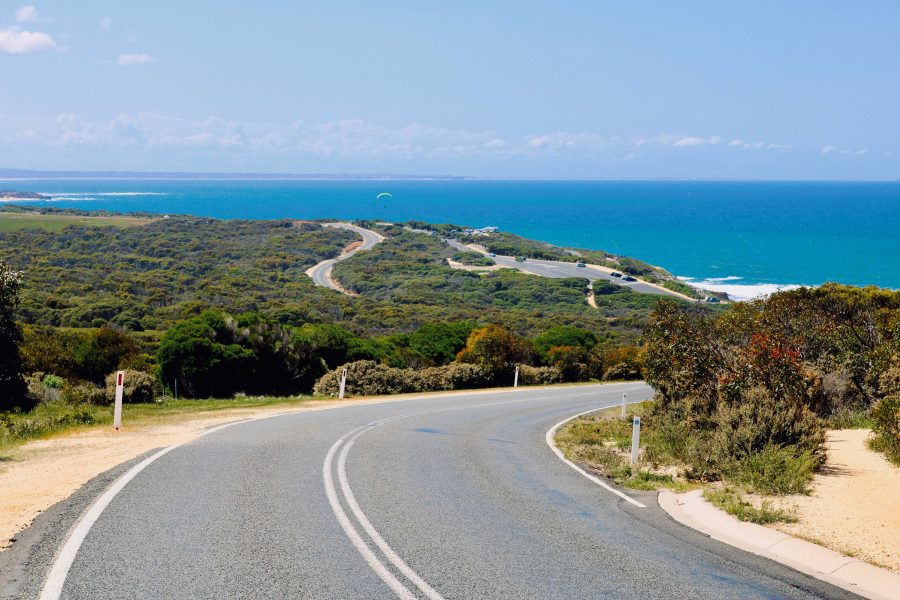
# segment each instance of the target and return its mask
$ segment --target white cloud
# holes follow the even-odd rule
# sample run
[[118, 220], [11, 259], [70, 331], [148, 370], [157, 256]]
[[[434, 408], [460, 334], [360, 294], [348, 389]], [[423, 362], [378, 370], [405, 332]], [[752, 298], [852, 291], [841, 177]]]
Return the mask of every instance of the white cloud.
[[859, 156], [867, 154], [869, 152], [868, 148], [862, 148], [853, 153], [855, 155]]
[[485, 147], [490, 148], [501, 148], [507, 145], [504, 140], [498, 138], [494, 138], [484, 143]]
[[706, 138], [692, 137], [685, 137], [675, 141], [673, 145], [677, 147], [689, 147], [703, 145], [710, 143]]
[[708, 142], [713, 145], [715, 145], [719, 144], [722, 140], [723, 139], [719, 136], [713, 136], [709, 138]]
[[140, 64], [146, 64], [156, 62], [156, 58], [147, 54], [121, 54], [116, 61], [119, 66], [126, 66]]
[[39, 21], [39, 14], [35, 6], [31, 5], [24, 5], [15, 12], [15, 18], [18, 23], [33, 23]]
[[737, 147], [742, 146], [746, 143], [743, 140], [739, 139], [734, 139], [729, 142], [728, 146], [731, 147]]
[[54, 39], [47, 33], [26, 31], [18, 27], [10, 27], [8, 28], [0, 29], [0, 53], [15, 55], [27, 54], [55, 49], [57, 45]]
[[100, 22], [100, 26], [103, 30], [107, 30], [111, 29], [113, 20], [109, 17], [107, 16], [102, 18]]
[[836, 147], [835, 147], [831, 145], [826, 145], [821, 149], [820, 153], [824, 155], [830, 154], [836, 150]]

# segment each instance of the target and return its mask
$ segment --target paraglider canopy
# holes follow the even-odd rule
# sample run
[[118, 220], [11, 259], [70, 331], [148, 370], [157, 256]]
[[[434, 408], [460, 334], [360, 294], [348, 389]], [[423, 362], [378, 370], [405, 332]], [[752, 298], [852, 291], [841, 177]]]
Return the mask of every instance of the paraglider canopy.
[[379, 200], [383, 198], [392, 198], [392, 194], [385, 192], [381, 192], [383, 193], [379, 193], [376, 197], [376, 200]]

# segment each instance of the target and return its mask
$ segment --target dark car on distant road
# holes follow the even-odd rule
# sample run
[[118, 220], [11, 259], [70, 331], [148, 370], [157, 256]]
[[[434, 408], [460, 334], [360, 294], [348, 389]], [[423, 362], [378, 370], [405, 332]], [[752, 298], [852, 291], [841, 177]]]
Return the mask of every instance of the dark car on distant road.
[[622, 274], [614, 271], [614, 272], [611, 273], [611, 276], [619, 278], [623, 277], [622, 276]]
[[583, 261], [581, 261], [577, 263], [577, 267], [583, 268], [587, 266], [586, 265]]
[[638, 280], [632, 276], [628, 275], [625, 275], [622, 277], [623, 281], [632, 282], [634, 282]]

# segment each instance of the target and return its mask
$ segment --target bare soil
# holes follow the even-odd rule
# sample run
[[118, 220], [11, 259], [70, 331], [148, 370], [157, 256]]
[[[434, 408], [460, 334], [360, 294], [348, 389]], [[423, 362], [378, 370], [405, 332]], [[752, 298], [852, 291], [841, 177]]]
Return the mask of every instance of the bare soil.
[[807, 496], [798, 495], [779, 500], [781, 504], [796, 506], [799, 522], [790, 524], [778, 524], [773, 527], [786, 533], [818, 543], [840, 552], [900, 573], [900, 475], [900, 468], [893, 466], [881, 454], [871, 451], [864, 442], [871, 432], [866, 429], [830, 430], [828, 437], [828, 459], [824, 469], [814, 477], [811, 494]]

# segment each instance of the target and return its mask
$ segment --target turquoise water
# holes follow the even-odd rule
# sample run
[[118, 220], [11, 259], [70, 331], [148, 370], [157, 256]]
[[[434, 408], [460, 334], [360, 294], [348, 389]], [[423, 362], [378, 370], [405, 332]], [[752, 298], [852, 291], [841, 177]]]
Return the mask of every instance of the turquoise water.
[[[182, 213], [223, 218], [310, 218], [416, 220], [478, 226], [492, 225], [524, 236], [559, 244], [598, 249], [631, 256], [665, 267], [674, 274], [709, 283], [755, 286], [761, 284], [819, 284], [827, 281], [900, 288], [900, 183], [597, 181], [395, 181], [105, 180], [33, 180], [2, 183], [4, 187], [55, 195], [52, 206], [164, 213]], [[388, 202], [375, 201], [376, 194], [386, 191], [394, 195]]]

